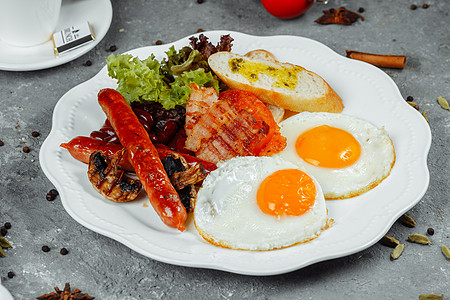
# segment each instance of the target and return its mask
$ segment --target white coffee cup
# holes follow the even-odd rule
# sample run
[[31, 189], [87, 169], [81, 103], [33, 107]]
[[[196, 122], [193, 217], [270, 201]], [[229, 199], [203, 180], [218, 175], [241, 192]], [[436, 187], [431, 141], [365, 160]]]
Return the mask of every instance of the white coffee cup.
[[0, 39], [5, 42], [12, 45], [26, 47], [39, 45], [50, 40], [58, 22], [62, 0], [0, 0]]

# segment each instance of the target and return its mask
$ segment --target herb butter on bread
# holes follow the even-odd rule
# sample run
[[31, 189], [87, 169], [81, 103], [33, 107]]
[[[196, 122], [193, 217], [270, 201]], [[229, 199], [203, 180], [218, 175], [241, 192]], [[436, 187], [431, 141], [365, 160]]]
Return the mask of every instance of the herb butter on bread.
[[208, 62], [211, 68], [220, 79], [228, 86], [233, 89], [240, 89], [252, 92], [260, 99], [264, 102], [292, 111], [297, 112], [309, 111], [310, 112], [329, 112], [338, 113], [342, 111], [344, 107], [342, 100], [336, 92], [331, 88], [327, 82], [318, 75], [302, 67], [288, 63], [282, 63], [276, 60], [274, 56], [270, 52], [263, 50], [256, 50], [250, 52], [243, 56], [229, 52], [217, 52], [209, 57]]

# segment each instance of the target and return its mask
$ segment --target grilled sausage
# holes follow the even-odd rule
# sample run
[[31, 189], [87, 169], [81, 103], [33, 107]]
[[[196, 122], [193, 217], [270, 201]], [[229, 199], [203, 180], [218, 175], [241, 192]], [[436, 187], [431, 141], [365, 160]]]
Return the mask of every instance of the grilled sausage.
[[153, 207], [165, 224], [183, 231], [185, 228], [184, 224], [187, 217], [187, 213], [185, 208], [181, 202], [178, 194], [172, 185], [164, 169], [156, 149], [150, 140], [148, 133], [141, 124], [129, 105], [121, 94], [113, 89], [102, 89], [98, 95], [98, 101], [115, 131], [121, 143], [127, 150], [131, 162], [139, 179], [147, 193]]

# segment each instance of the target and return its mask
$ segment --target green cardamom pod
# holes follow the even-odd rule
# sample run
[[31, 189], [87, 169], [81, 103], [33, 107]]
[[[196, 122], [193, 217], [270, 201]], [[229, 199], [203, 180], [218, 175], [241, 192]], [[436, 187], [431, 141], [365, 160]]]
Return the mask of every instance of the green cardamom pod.
[[395, 260], [395, 259], [399, 258], [403, 251], [405, 246], [405, 244], [398, 244], [391, 253], [391, 258]]
[[410, 227], [415, 227], [416, 223], [413, 218], [406, 214], [404, 214], [399, 218], [399, 222], [405, 226]]
[[399, 245], [399, 241], [393, 237], [386, 235], [385, 236], [384, 235], [380, 241], [380, 243], [386, 246], [394, 248], [398, 245]]
[[428, 238], [427, 236], [420, 234], [413, 234], [408, 236], [408, 239], [412, 242], [420, 244], [432, 244]]
[[442, 244], [442, 251], [444, 255], [445, 255], [447, 259], [450, 259], [450, 249], [446, 246]]
[[427, 116], [426, 110], [423, 110], [422, 115], [424, 117], [427, 122], [429, 122], [429, 120]]
[[407, 103], [416, 109], [419, 110], [419, 107], [417, 103], [411, 101], [407, 101]]
[[5, 254], [2, 247], [0, 247], [0, 257], [5, 257]]
[[450, 106], [446, 99], [441, 96], [439, 96], [437, 100], [438, 100], [438, 102], [443, 109], [450, 110]]
[[443, 299], [444, 295], [443, 294], [439, 295], [435, 294], [422, 294], [420, 295], [419, 296], [419, 300], [439, 300]]
[[0, 237], [0, 247], [3, 248], [12, 248], [12, 247], [8, 241], [3, 237]]

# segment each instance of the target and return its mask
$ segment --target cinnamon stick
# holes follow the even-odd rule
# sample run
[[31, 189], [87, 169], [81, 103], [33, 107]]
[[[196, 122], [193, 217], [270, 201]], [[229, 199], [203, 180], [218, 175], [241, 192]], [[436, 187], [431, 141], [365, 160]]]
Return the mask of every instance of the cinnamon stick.
[[345, 50], [347, 54], [346, 57], [362, 61], [369, 63], [378, 67], [391, 68], [403, 69], [405, 65], [406, 56], [402, 55], [384, 55], [368, 53], [361, 52], [349, 50]]

